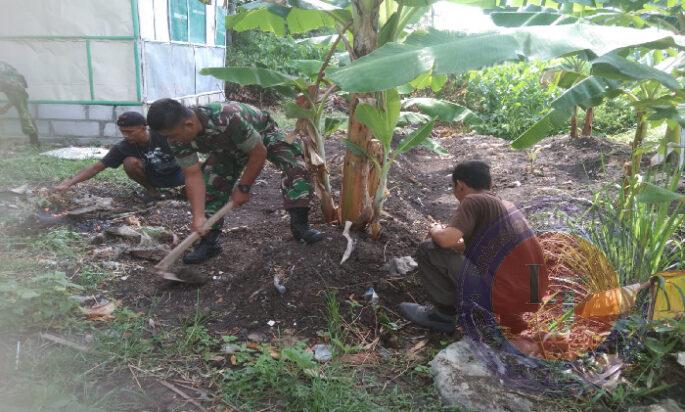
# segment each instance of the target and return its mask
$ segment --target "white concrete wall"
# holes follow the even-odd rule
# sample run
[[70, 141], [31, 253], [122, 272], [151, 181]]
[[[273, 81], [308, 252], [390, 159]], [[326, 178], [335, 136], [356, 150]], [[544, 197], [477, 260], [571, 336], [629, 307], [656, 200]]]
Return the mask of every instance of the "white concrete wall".
[[[79, 142], [84, 144], [95, 142], [108, 142], [121, 137], [115, 122], [117, 117], [125, 111], [131, 111], [144, 112], [144, 106], [114, 106], [70, 104], [31, 104], [29, 108], [39, 130], [39, 139], [48, 140], [66, 140]], [[0, 138], [17, 138], [24, 137], [21, 130], [21, 125], [16, 111], [13, 107], [7, 114], [0, 116]]]

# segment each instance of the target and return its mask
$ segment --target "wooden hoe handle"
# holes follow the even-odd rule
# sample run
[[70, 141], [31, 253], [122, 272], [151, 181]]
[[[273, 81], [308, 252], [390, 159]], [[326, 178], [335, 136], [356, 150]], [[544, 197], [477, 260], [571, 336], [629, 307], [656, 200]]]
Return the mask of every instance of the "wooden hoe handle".
[[[181, 255], [197, 241], [201, 237], [197, 232], [193, 232], [187, 237], [164, 257], [154, 268], [157, 271], [167, 271], [171, 265], [175, 263]], [[205, 230], [209, 230], [214, 224], [231, 211], [234, 207], [233, 201], [230, 201], [210, 217], [209, 217], [201, 229]]]

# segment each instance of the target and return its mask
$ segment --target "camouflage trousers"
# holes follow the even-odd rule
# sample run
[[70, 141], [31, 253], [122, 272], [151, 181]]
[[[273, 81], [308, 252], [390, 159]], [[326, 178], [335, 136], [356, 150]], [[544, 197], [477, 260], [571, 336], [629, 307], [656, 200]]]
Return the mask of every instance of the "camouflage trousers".
[[[308, 207], [313, 191], [313, 187], [309, 173], [305, 165], [300, 146], [296, 142], [288, 143], [279, 129], [263, 134], [263, 142], [267, 150], [267, 160], [282, 172], [281, 185], [283, 204], [285, 209], [301, 207]], [[205, 211], [210, 216], [228, 202], [233, 189], [247, 164], [247, 156], [222, 158], [220, 153], [212, 153], [202, 167], [206, 185], [206, 198]]]
[[15, 107], [20, 120], [23, 133], [30, 138], [31, 143], [37, 143], [37, 128], [35, 123], [30, 114], [28, 106], [28, 95], [24, 92], [6, 92], [5, 93], [10, 104]]

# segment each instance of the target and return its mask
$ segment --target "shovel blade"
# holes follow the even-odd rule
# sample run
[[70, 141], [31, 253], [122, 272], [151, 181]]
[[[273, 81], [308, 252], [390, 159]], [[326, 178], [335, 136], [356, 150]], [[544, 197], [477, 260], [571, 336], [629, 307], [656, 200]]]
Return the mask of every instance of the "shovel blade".
[[190, 283], [188, 281], [180, 278], [176, 276], [176, 274], [172, 272], [161, 270], [155, 270], [154, 273], [164, 279], [169, 280], [186, 283]]

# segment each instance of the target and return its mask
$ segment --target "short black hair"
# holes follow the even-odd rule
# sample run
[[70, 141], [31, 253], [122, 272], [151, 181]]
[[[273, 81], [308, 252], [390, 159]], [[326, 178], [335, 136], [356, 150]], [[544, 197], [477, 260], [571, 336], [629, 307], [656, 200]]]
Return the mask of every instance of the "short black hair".
[[188, 108], [184, 106], [179, 102], [170, 98], [164, 98], [155, 101], [150, 106], [147, 115], [147, 121], [148, 125], [151, 129], [156, 131], [173, 129], [183, 121], [192, 115], [192, 111]]
[[492, 182], [490, 171], [490, 167], [486, 162], [474, 160], [459, 163], [455, 167], [452, 174], [452, 180], [455, 185], [457, 181], [461, 181], [471, 188], [477, 190], [490, 189]]

